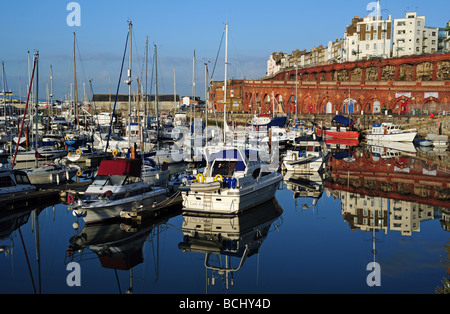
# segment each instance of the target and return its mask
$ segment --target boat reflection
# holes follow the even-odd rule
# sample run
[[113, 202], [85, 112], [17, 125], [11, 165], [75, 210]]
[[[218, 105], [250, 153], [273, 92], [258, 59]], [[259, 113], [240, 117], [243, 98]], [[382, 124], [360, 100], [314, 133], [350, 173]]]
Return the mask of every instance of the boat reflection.
[[[304, 174], [298, 173], [291, 171], [287, 171], [283, 177], [284, 184], [286, 185], [286, 188], [293, 191], [293, 197], [295, 200], [295, 206], [296, 208], [300, 206], [304, 209], [317, 206], [317, 202], [322, 196], [324, 189], [326, 179], [329, 175], [328, 171], [322, 172], [316, 172], [308, 174]], [[301, 200], [306, 202], [309, 198], [312, 204], [308, 205], [307, 203], [301, 204], [297, 203]]]
[[161, 210], [155, 217], [136, 220], [127, 219], [93, 224], [85, 224], [82, 230], [68, 240], [70, 244], [67, 253], [65, 264], [73, 261], [80, 262], [86, 260], [91, 259], [93, 253], [97, 256], [103, 268], [112, 269], [117, 273], [118, 270], [129, 271], [130, 277], [130, 286], [126, 292], [133, 293], [133, 281], [132, 268], [144, 262], [143, 251], [143, 247], [146, 240], [152, 241], [168, 228], [165, 225], [169, 219], [181, 213], [178, 209], [171, 208], [170, 210]]
[[234, 283], [234, 273], [240, 270], [247, 258], [259, 252], [260, 247], [267, 237], [269, 232], [273, 231], [272, 226], [278, 230], [283, 221], [281, 214], [283, 210], [275, 198], [269, 201], [250, 210], [233, 217], [208, 217], [191, 214], [184, 214], [182, 228], [184, 239], [178, 246], [183, 252], [193, 252], [205, 254], [204, 264], [206, 269], [207, 282], [206, 283], [206, 294], [210, 286], [214, 286], [217, 278], [223, 281], [224, 287], [227, 291]]

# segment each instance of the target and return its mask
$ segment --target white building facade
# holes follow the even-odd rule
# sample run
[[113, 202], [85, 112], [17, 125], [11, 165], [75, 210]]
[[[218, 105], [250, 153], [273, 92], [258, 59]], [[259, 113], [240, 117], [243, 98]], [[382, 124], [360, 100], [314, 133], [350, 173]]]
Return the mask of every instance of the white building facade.
[[425, 16], [417, 16], [417, 12], [407, 12], [404, 18], [398, 19], [394, 19], [393, 36], [393, 57], [400, 57], [410, 55], [416, 55], [426, 53], [435, 53], [438, 49], [438, 38], [439, 28], [425, 27]]
[[365, 60], [376, 57], [387, 58], [391, 56], [391, 24], [392, 26], [391, 15], [384, 21], [381, 16], [368, 16], [362, 19], [355, 17], [353, 20], [352, 24], [347, 26], [347, 30], [344, 36], [344, 46], [346, 61], [352, 61]]

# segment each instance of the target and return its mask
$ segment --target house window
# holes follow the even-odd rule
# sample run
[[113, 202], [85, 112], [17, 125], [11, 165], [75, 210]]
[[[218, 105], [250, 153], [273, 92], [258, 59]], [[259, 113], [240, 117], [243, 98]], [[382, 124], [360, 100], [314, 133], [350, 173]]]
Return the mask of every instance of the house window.
[[370, 31], [370, 24], [366, 24], [366, 31]]
[[369, 41], [370, 39], [370, 34], [366, 34], [366, 41]]

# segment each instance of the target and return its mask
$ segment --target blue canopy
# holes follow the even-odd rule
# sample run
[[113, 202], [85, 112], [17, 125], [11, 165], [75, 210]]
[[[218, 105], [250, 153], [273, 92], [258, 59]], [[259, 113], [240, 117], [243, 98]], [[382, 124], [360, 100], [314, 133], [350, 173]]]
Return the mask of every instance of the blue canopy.
[[341, 124], [345, 126], [348, 126], [353, 124], [353, 120], [346, 117], [342, 115], [337, 115], [331, 120], [333, 121]]

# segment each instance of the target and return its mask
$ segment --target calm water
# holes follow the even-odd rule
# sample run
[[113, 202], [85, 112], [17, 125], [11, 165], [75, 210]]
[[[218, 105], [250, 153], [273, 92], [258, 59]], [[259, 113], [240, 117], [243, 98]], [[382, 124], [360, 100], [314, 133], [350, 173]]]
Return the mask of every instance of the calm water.
[[[327, 178], [336, 184], [323, 185], [320, 178], [300, 177], [287, 174], [276, 195], [277, 199], [234, 219], [208, 219], [183, 217], [178, 209], [173, 209], [153, 219], [145, 219], [140, 225], [124, 222], [87, 226], [80, 220], [78, 226], [74, 225], [76, 219], [64, 204], [44, 204], [42, 209], [5, 214], [1, 216], [0, 290], [2, 294], [17, 293], [69, 294], [88, 293], [117, 294], [129, 291], [138, 294], [198, 294], [211, 293], [292, 294], [315, 293], [418, 293], [433, 294], [443, 278], [447, 276], [443, 261], [447, 257], [444, 246], [449, 243], [449, 233], [442, 222], [449, 209], [431, 202], [427, 198], [409, 200], [389, 193], [366, 195], [344, 189], [352, 185], [350, 181], [338, 188], [339, 179], [333, 176], [337, 171], [337, 163]], [[380, 265], [377, 279], [381, 286], [368, 286], [367, 281], [373, 269], [367, 270], [368, 264], [374, 261]], [[70, 262], [78, 262], [80, 286], [69, 286], [66, 278], [73, 279], [74, 268], [66, 269]], [[229, 252], [228, 259], [218, 253]], [[198, 233], [190, 232], [191, 228], [198, 228]]]

